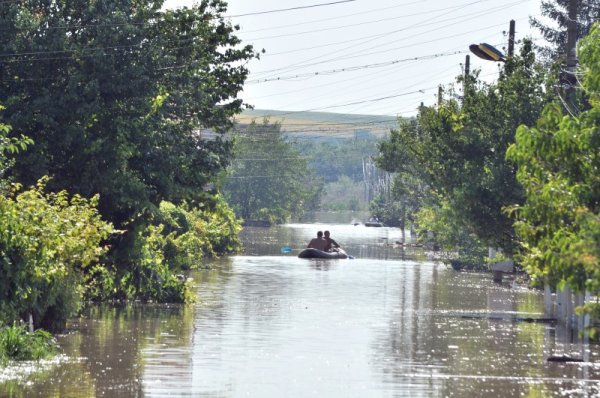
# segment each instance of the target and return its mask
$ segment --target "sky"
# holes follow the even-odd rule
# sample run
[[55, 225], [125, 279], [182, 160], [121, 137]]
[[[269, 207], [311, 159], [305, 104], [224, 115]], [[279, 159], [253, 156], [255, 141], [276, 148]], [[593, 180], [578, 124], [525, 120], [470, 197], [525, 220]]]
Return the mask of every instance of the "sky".
[[[428, 106], [436, 102], [438, 86], [451, 84], [462, 71], [466, 55], [470, 54], [471, 70], [480, 69], [483, 80], [492, 81], [498, 76], [498, 64], [478, 58], [467, 50], [470, 44], [489, 43], [505, 53], [510, 19], [516, 20], [516, 40], [530, 37], [535, 41], [541, 40], [539, 33], [529, 28], [529, 16], [539, 16], [539, 0], [262, 0], [258, 1], [230, 0], [227, 14], [233, 23], [241, 27], [237, 34], [246, 43], [266, 52], [248, 64], [250, 73], [240, 97], [257, 109], [292, 111], [309, 111], [409, 117], [414, 115], [421, 102]], [[193, 0], [166, 0], [166, 7], [190, 6]]]

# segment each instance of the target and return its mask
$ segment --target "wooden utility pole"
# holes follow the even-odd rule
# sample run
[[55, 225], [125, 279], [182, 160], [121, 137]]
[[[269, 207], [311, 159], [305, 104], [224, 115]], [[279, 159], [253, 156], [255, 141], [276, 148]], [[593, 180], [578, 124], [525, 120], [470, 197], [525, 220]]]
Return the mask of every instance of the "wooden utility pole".
[[469, 85], [470, 65], [470, 56], [467, 54], [465, 57], [464, 79], [463, 82], [463, 103], [466, 98], [468, 94], [469, 89]]
[[443, 90], [441, 85], [439, 85], [438, 88], [438, 111], [441, 106], [442, 102], [442, 98]]
[[509, 28], [508, 45], [508, 56], [509, 58], [513, 57], [514, 53], [515, 35], [515, 21], [511, 19]]

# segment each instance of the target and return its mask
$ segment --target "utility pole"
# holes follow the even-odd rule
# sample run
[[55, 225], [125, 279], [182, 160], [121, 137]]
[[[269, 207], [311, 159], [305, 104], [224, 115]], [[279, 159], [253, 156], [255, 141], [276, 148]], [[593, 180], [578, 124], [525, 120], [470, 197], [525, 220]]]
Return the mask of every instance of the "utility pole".
[[441, 85], [439, 85], [438, 88], [438, 112], [442, 104], [442, 98], [443, 90]]
[[509, 27], [508, 46], [508, 57], [511, 58], [514, 56], [515, 33], [515, 21], [511, 19]]
[[465, 62], [463, 86], [463, 104], [468, 94], [469, 89], [470, 61], [470, 56], [467, 54], [465, 57]]

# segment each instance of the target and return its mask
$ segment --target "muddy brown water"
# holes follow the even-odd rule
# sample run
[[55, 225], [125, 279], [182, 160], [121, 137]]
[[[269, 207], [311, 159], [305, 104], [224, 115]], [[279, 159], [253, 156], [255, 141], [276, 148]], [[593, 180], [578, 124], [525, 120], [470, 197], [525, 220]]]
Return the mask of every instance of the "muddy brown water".
[[[244, 231], [245, 253], [216, 261], [212, 270], [193, 272], [198, 301], [190, 306], [135, 305], [117, 308], [105, 306], [91, 307], [82, 318], [71, 322], [71, 332], [58, 338], [63, 354], [56, 360], [34, 364], [23, 364], [0, 370], [0, 396], [21, 397], [349, 397], [598, 396], [600, 392], [599, 346], [586, 344], [559, 325], [520, 321], [542, 317], [543, 295], [512, 282], [494, 284], [489, 274], [459, 273], [431, 260], [422, 248], [399, 247], [400, 231], [394, 228], [370, 228], [348, 224], [292, 224], [271, 228], [249, 228]], [[342, 260], [300, 260], [295, 255], [319, 229], [328, 229], [354, 259]], [[548, 363], [548, 356], [567, 354], [586, 360], [579, 363]], [[281, 253], [284, 246], [292, 249], [292, 253]]]

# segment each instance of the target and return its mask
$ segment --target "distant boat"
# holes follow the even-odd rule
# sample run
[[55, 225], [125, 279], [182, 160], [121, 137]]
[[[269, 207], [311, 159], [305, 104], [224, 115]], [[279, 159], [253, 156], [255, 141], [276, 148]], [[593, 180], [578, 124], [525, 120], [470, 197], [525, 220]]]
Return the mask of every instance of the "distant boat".
[[381, 222], [377, 221], [369, 221], [364, 223], [364, 225], [368, 227], [382, 227], [385, 225]]

